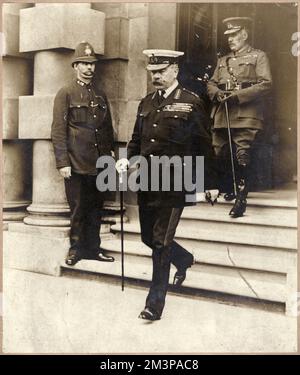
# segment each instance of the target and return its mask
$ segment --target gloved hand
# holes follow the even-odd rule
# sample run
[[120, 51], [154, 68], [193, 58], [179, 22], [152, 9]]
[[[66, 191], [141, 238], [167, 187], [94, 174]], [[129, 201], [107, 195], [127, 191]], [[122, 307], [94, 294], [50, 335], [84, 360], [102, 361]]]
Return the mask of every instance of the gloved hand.
[[120, 173], [125, 172], [128, 168], [129, 164], [129, 160], [125, 158], [121, 158], [123, 159], [120, 159], [116, 162], [115, 167], [118, 173]]
[[211, 190], [206, 190], [205, 193], [205, 198], [207, 202], [211, 203], [211, 205], [214, 205], [214, 203], [217, 203], [217, 198], [218, 198], [220, 194], [219, 195], [219, 191], [218, 189], [215, 189]]
[[70, 178], [71, 176], [71, 167], [69, 166], [61, 168], [59, 170], [60, 175], [65, 178]]
[[234, 93], [230, 92], [230, 94], [228, 95], [223, 96], [223, 98], [219, 101], [222, 103], [226, 102], [225, 101], [230, 104], [238, 104], [239, 100], [238, 101], [238, 96]]

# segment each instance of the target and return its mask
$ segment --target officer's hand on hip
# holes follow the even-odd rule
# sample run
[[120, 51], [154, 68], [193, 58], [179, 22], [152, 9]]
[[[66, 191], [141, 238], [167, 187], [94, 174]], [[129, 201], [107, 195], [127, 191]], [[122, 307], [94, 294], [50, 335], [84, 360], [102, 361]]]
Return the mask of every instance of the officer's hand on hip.
[[120, 159], [116, 162], [115, 167], [118, 173], [120, 173], [124, 172], [128, 169], [129, 163], [128, 159], [124, 158], [123, 158], [121, 159]]
[[71, 167], [62, 167], [64, 168], [60, 168], [59, 171], [60, 175], [64, 178], [70, 178], [71, 176]]

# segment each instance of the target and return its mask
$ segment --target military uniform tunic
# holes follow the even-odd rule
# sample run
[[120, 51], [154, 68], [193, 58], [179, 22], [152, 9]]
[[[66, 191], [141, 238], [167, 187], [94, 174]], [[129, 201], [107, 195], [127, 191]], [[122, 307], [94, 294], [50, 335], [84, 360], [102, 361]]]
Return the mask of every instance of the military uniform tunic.
[[213, 75], [208, 83], [207, 88], [209, 97], [214, 103], [212, 114], [214, 121], [214, 128], [227, 128], [224, 105], [216, 104], [216, 94], [220, 89], [224, 90], [228, 81], [231, 88], [236, 87], [235, 93], [238, 99], [237, 103], [230, 105], [230, 119], [232, 128], [243, 128], [262, 129], [264, 117], [264, 104], [262, 99], [269, 94], [272, 84], [271, 74], [268, 59], [266, 55], [263, 51], [248, 46], [237, 54], [232, 52], [225, 56], [219, 58], [216, 68]]
[[[211, 138], [207, 128], [208, 124], [207, 118], [203, 103], [198, 96], [179, 85], [160, 105], [157, 92], [147, 95], [141, 102], [138, 108], [137, 117], [132, 137], [128, 145], [128, 158], [137, 155], [141, 155], [148, 159], [150, 165], [152, 157], [165, 155], [171, 157], [177, 155], [183, 158], [185, 156], [202, 155], [207, 157], [212, 155], [211, 142]], [[154, 206], [183, 207], [190, 204], [184, 200], [187, 193], [184, 189], [181, 191], [157, 191], [139, 192], [138, 196], [139, 204], [146, 204]], [[174, 179], [174, 173], [179, 172], [175, 169], [171, 175], [171, 186]], [[206, 176], [208, 182], [210, 176]], [[149, 172], [149, 183], [150, 181], [150, 170]], [[206, 184], [206, 188], [211, 187]]]
[[213, 144], [217, 157], [223, 157], [225, 153], [224, 151], [228, 144], [228, 139], [226, 115], [224, 103], [219, 103], [216, 97], [219, 90], [226, 91], [228, 87], [235, 95], [234, 100], [228, 102], [228, 106], [232, 139], [236, 150], [236, 155], [238, 163], [242, 165], [248, 165], [250, 162], [250, 150], [259, 130], [263, 129], [264, 113], [264, 99], [271, 91], [272, 81], [269, 63], [265, 52], [251, 47], [247, 45], [240, 51], [236, 53], [232, 52], [225, 56], [219, 58], [216, 68], [213, 75], [209, 81], [207, 86], [208, 94], [213, 103], [211, 116], [213, 119]]

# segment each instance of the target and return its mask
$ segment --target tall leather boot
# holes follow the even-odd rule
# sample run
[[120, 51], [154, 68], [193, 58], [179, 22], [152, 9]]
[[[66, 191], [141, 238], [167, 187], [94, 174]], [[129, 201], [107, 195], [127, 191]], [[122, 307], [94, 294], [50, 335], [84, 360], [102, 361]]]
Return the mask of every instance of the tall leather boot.
[[239, 182], [237, 188], [238, 190], [236, 199], [234, 205], [231, 210], [230, 209], [229, 215], [233, 218], [241, 217], [245, 213], [247, 205], [247, 200], [246, 200], [248, 193], [248, 169], [247, 165], [240, 165], [239, 168], [240, 175]]

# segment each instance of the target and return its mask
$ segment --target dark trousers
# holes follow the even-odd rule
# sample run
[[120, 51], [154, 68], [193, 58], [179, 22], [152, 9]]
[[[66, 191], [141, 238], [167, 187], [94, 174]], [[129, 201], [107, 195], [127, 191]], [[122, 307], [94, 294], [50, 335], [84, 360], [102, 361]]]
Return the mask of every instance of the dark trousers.
[[[224, 128], [218, 128], [213, 130], [213, 145], [217, 159], [219, 179], [219, 185], [218, 187], [221, 192], [233, 192], [233, 181], [228, 136], [228, 130]], [[241, 178], [245, 178], [245, 167], [249, 167], [251, 160], [251, 151], [252, 145], [259, 131], [258, 129], [242, 128], [232, 128], [231, 131], [236, 177], [238, 183]]]
[[168, 286], [170, 270], [170, 264], [173, 263], [178, 270], [191, 266], [193, 262], [193, 255], [174, 241], [175, 232], [181, 216], [183, 208], [157, 207], [139, 206], [139, 215], [141, 227], [141, 236], [144, 243], [152, 249], [152, 260], [153, 264], [152, 283], [146, 301], [146, 307], [150, 308], [160, 315], [163, 310]]
[[70, 207], [71, 215], [70, 244], [70, 250], [73, 249], [79, 251], [82, 256], [90, 254], [99, 251], [100, 243], [100, 235], [99, 235], [101, 223], [101, 210], [103, 206], [103, 193], [99, 192], [96, 186], [96, 176], [90, 175], [81, 175], [73, 172], [70, 178], [65, 180], [65, 189], [68, 203]]

